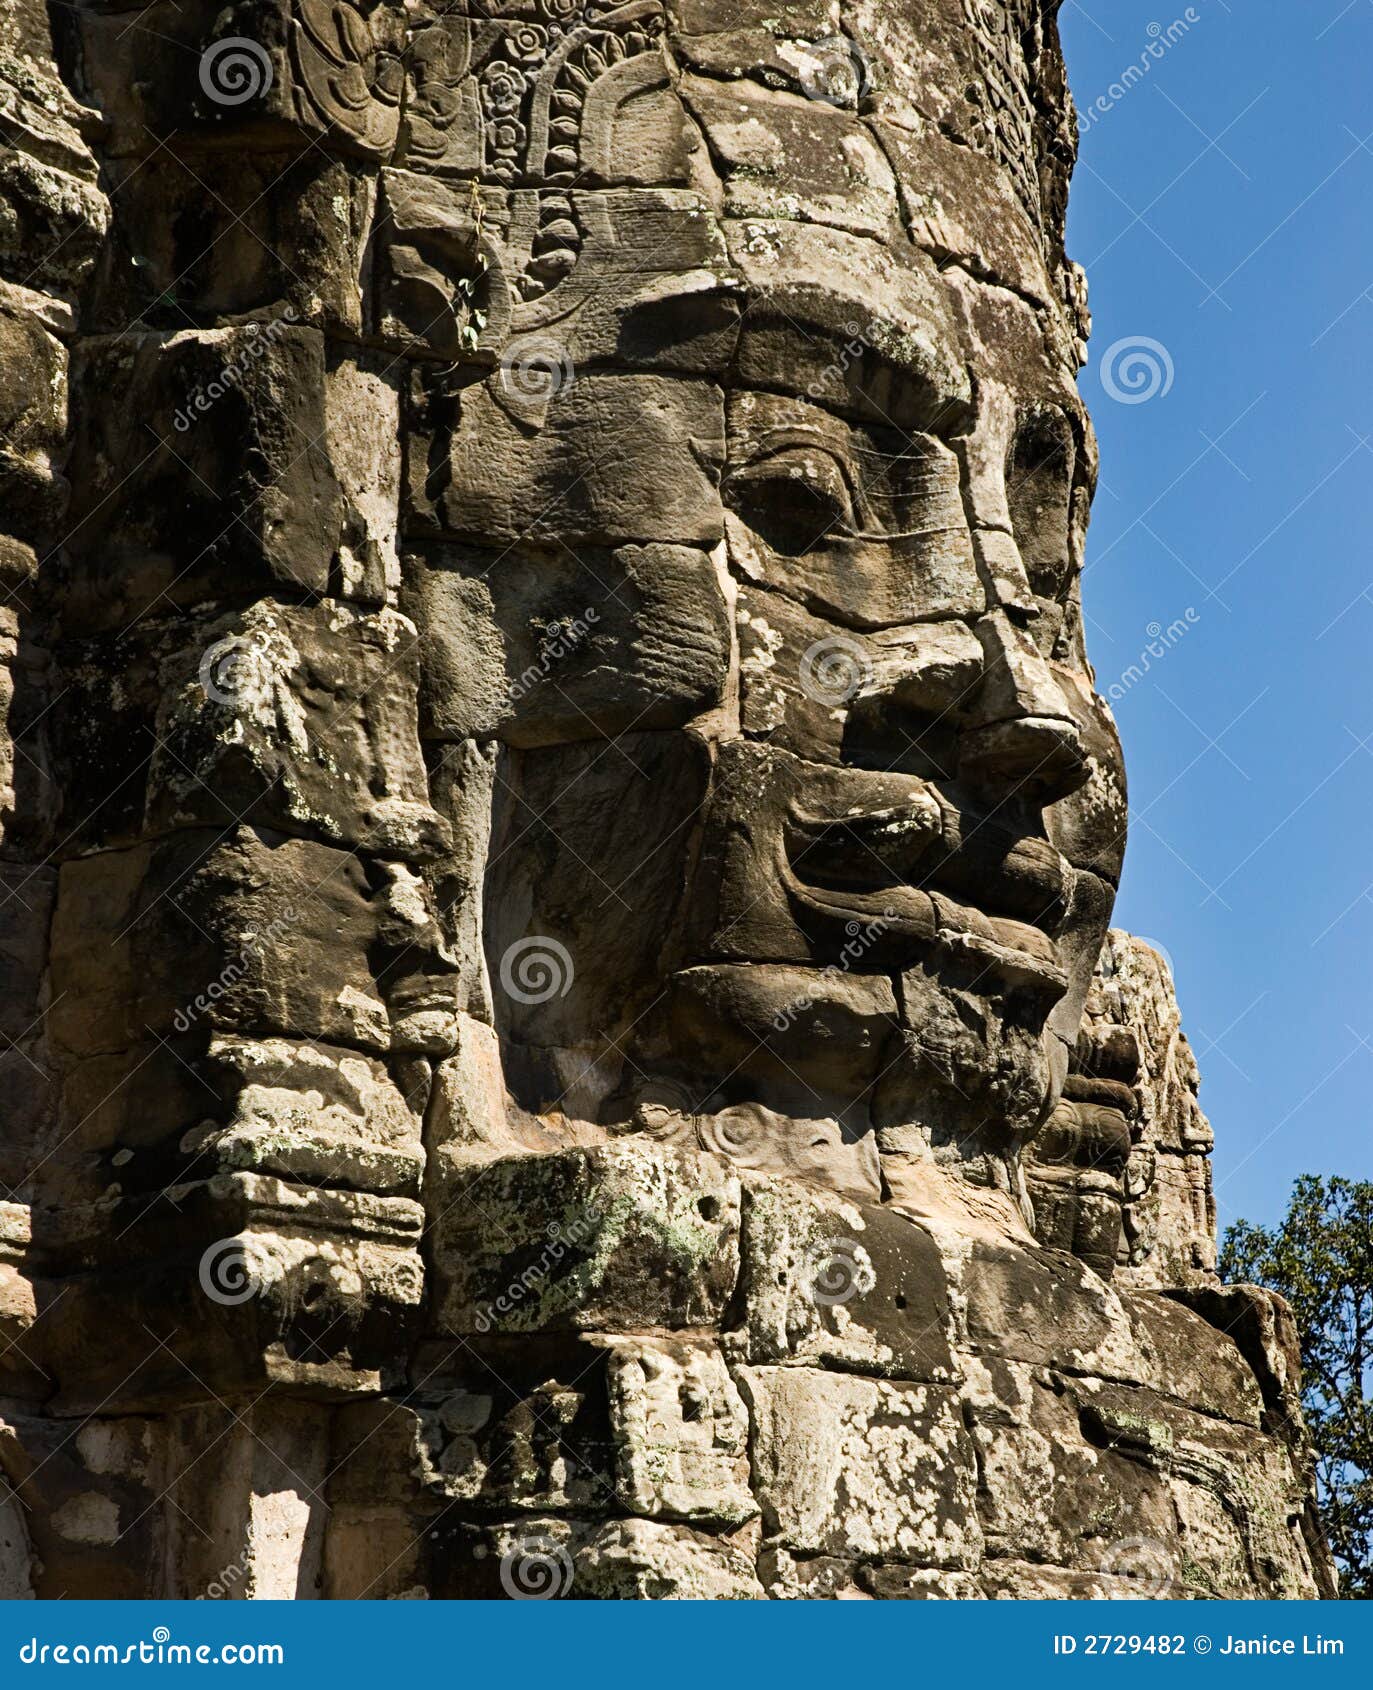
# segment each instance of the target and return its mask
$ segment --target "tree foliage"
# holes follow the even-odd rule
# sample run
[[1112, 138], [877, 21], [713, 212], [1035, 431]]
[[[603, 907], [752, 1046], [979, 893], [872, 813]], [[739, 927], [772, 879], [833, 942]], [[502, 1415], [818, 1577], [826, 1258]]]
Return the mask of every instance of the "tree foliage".
[[1373, 1597], [1373, 1411], [1370, 1404], [1370, 1374], [1373, 1370], [1373, 1182], [1305, 1175], [1296, 1182], [1286, 1217], [1275, 1230], [1241, 1220], [1226, 1231], [1219, 1268], [1227, 1281], [1256, 1283], [1280, 1292], [1291, 1304], [1301, 1336], [1304, 1408], [1315, 1449], [1321, 1509], [1331, 1548], [1340, 1567], [1342, 1595], [1354, 1598]]

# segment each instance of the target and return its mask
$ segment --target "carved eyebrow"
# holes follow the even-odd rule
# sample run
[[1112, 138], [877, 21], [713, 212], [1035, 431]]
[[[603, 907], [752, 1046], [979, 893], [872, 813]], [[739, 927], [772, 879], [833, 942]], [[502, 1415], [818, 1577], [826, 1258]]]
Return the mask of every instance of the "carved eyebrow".
[[[815, 321], [796, 311], [789, 311], [777, 327], [823, 357], [842, 376], [853, 377], [853, 391], [872, 414], [865, 420], [869, 426], [888, 427], [900, 433], [930, 434], [936, 438], [961, 434], [973, 424], [973, 409], [969, 393], [946, 384], [953, 371], [938, 372], [922, 360], [903, 359], [871, 332], [871, 324], [853, 323], [853, 332]], [[897, 409], [917, 415], [918, 421], [903, 421], [887, 414], [890, 408], [872, 390], [885, 376], [906, 402]], [[740, 332], [740, 346], [759, 325], [746, 313]], [[841, 418], [850, 426], [863, 426], [863, 419]], [[810, 401], [823, 407], [829, 402], [821, 396]], [[966, 366], [959, 356], [958, 370], [966, 375]], [[869, 308], [852, 305], [855, 315]]]

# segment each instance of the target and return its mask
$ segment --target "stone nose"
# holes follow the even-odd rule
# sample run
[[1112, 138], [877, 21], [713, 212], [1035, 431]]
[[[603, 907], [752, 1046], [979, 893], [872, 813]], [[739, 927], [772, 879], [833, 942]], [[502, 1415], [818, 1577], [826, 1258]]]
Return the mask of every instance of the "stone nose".
[[1090, 772], [1082, 737], [1065, 695], [1027, 633], [1013, 623], [1005, 611], [998, 609], [981, 619], [976, 630], [983, 651], [984, 677], [960, 736], [958, 770], [961, 779], [993, 791], [998, 799], [1025, 797], [1044, 803], [1057, 801], [1083, 786]]

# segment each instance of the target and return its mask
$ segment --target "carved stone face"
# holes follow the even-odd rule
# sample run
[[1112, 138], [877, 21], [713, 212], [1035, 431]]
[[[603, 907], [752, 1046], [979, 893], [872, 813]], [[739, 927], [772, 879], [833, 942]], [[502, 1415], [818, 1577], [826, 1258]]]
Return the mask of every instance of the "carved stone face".
[[1115, 934], [1092, 975], [1119, 865], [1124, 805], [1117, 744], [1084, 658], [1078, 585], [1094, 455], [1073, 383], [1085, 322], [1061, 232], [1073, 130], [1051, 0], [159, 0], [62, 7], [62, 83], [42, 0], [0, 0], [24, 53], [0, 53], [0, 93], [17, 162], [0, 180], [0, 358], [13, 425], [0, 449], [0, 689], [12, 670], [13, 781], [0, 781], [0, 1595], [369, 1598], [752, 1599], [1331, 1595], [1307, 1490], [1294, 1333], [1271, 1293], [1215, 1283], [1207, 1128], [1166, 967], [1142, 944]]
[[[961, 231], [964, 259], [933, 209], [948, 144], [893, 121], [882, 144], [840, 96], [684, 77], [670, 85], [648, 9], [573, 106], [536, 40], [523, 67], [497, 53], [479, 97], [533, 132], [563, 116], [580, 186], [503, 158], [511, 136], [492, 117], [485, 142], [511, 193], [391, 185], [398, 236], [389, 262], [395, 321], [465, 354], [421, 391], [410, 495], [435, 535], [405, 566], [425, 644], [426, 732], [443, 740], [494, 734], [501, 742], [482, 923], [506, 1087], [528, 1131], [637, 1132], [726, 1152], [745, 1164], [922, 1211], [965, 1180], [1016, 1196], [1015, 1154], [1054, 1108], [1113, 899], [1123, 841], [1124, 781], [1114, 729], [1084, 659], [1078, 584], [1095, 459], [1075, 384], [1074, 327], [1029, 216], [1013, 227], [1019, 186], [985, 158], [968, 204], [995, 204], [987, 227]], [[470, 277], [457, 293], [424, 284], [444, 226]]]

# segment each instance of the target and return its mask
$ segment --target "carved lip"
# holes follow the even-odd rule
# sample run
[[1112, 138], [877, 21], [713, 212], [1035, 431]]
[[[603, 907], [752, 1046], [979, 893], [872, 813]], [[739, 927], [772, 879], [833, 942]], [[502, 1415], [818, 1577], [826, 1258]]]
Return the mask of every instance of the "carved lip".
[[945, 895], [993, 920], [1007, 918], [1055, 937], [1066, 915], [1069, 871], [1062, 856], [1043, 838], [1018, 835], [988, 819], [966, 816], [927, 788], [919, 788], [899, 805], [852, 809], [841, 815], [820, 816], [793, 805], [783, 830], [788, 866], [805, 885], [832, 890], [875, 892], [903, 886]]
[[1066, 912], [1068, 875], [1062, 858], [1044, 840], [1021, 838], [962, 817], [925, 790], [905, 805], [824, 818], [795, 809], [788, 819], [778, 872], [792, 899], [822, 921], [842, 923], [852, 938], [862, 933], [885, 934], [981, 964], [1002, 983], [1059, 999], [1068, 989], [1068, 976], [1054, 938]]

